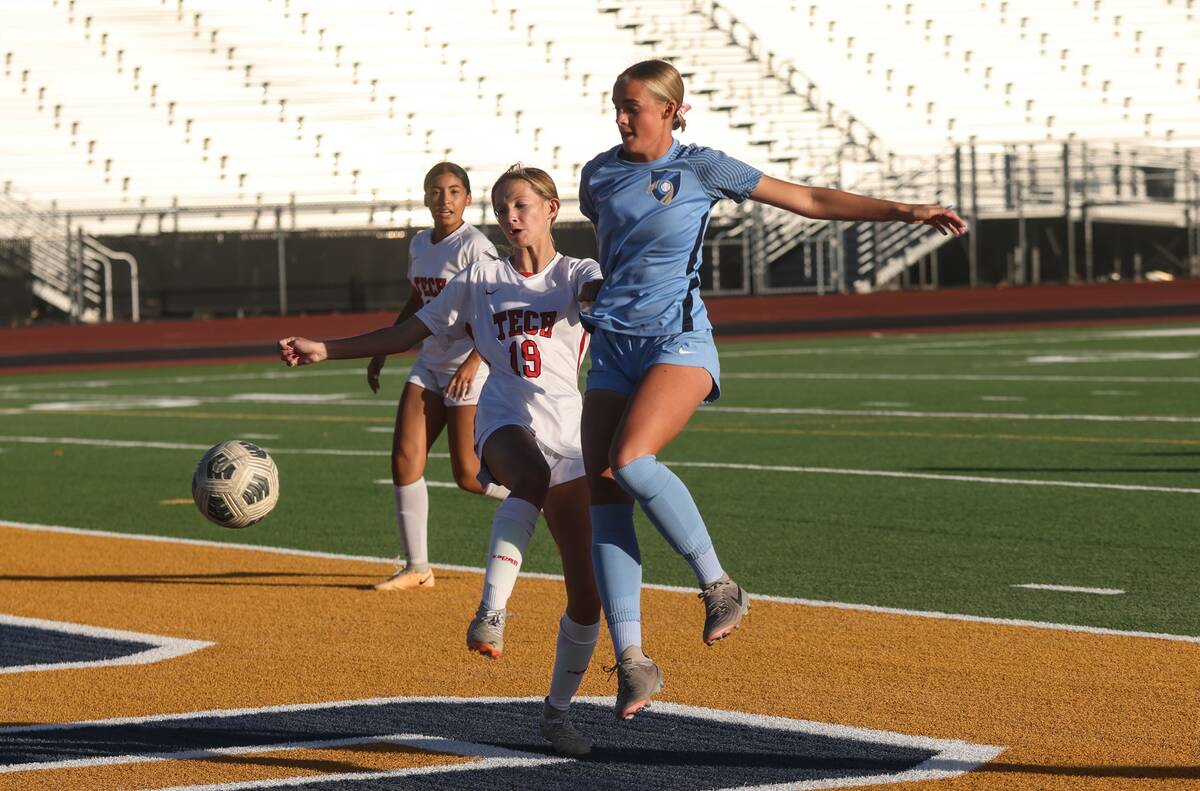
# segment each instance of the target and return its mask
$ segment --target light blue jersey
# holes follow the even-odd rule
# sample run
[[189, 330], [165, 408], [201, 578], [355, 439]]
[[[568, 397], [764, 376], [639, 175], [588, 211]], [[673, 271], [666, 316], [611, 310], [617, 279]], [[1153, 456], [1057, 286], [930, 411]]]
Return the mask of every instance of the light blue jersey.
[[589, 325], [613, 332], [642, 336], [657, 336], [712, 328], [699, 294], [702, 245], [713, 205], [722, 198], [743, 202], [756, 187], [763, 173], [717, 150], [673, 141], [670, 150], [661, 158], [651, 162], [630, 162], [619, 158], [620, 145], [594, 158], [583, 168], [579, 195], [581, 212], [594, 223], [599, 243], [599, 260], [605, 281], [591, 310], [582, 316]]

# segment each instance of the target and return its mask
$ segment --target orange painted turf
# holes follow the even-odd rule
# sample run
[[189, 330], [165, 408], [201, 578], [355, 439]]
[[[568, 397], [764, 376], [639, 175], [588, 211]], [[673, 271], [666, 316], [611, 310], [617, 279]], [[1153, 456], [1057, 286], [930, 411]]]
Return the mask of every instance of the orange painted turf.
[[[541, 696], [547, 686], [563, 595], [558, 581], [523, 578], [511, 603], [503, 658], [494, 662], [467, 651], [463, 637], [482, 585], [478, 574], [440, 569], [435, 590], [381, 593], [369, 588], [390, 572], [383, 564], [83, 535], [0, 528], [0, 613], [213, 642], [209, 649], [152, 664], [0, 675], [0, 726], [392, 696]], [[948, 789], [1053, 789], [1196, 788], [1200, 783], [1200, 645], [1141, 638], [1096, 635], [757, 601], [742, 629], [709, 649], [701, 643], [702, 610], [693, 595], [648, 589], [643, 596], [648, 652], [662, 665], [667, 679], [663, 700], [1007, 747], [996, 759], [963, 776], [926, 785]], [[257, 752], [251, 766], [218, 758], [0, 775], [0, 790], [104, 788], [128, 784], [144, 787], [342, 772], [470, 760], [393, 745]], [[611, 648], [604, 633], [580, 694], [611, 695], [615, 691], [599, 667], [612, 663]]]

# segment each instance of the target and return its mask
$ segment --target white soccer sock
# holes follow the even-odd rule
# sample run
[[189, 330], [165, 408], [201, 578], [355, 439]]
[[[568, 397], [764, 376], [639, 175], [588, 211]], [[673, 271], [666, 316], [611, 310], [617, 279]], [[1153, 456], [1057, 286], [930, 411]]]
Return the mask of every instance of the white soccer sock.
[[489, 483], [484, 488], [483, 494], [488, 497], [502, 501], [509, 497], [511, 492], [505, 487], [501, 485], [493, 483]]
[[556, 654], [549, 695], [547, 701], [551, 708], [564, 711], [569, 707], [572, 699], [578, 690], [593, 653], [599, 634], [599, 621], [590, 625], [577, 624], [564, 612], [560, 620], [556, 650]]
[[530, 502], [510, 496], [497, 507], [493, 518], [482, 602], [486, 609], [493, 610], [504, 609], [516, 583], [525, 552], [533, 533], [540, 510]]
[[424, 477], [410, 484], [394, 487], [398, 533], [408, 568], [423, 570], [429, 566], [427, 539], [428, 509], [428, 493]]

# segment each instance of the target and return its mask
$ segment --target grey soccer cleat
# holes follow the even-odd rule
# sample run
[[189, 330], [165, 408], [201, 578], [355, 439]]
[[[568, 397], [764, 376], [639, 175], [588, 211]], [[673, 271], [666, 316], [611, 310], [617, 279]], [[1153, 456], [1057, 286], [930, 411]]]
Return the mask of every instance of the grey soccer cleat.
[[720, 579], [704, 587], [697, 597], [703, 600], [706, 613], [703, 636], [705, 644], [710, 645], [727, 636], [738, 627], [740, 622], [750, 609], [749, 597], [744, 590], [727, 576], [723, 575]]
[[655, 662], [641, 653], [640, 647], [630, 646], [625, 649], [614, 667], [608, 670], [617, 674], [618, 688], [614, 710], [616, 717], [621, 720], [629, 720], [638, 712], [649, 705], [650, 698], [661, 691], [663, 687], [663, 673]]
[[503, 636], [506, 618], [506, 610], [489, 610], [481, 603], [467, 630], [466, 641], [468, 649], [493, 659], [498, 659], [503, 651]]
[[578, 732], [570, 721], [566, 712], [553, 709], [547, 700], [544, 705], [542, 718], [538, 729], [541, 735], [559, 755], [577, 757], [589, 754], [592, 746], [591, 740]]

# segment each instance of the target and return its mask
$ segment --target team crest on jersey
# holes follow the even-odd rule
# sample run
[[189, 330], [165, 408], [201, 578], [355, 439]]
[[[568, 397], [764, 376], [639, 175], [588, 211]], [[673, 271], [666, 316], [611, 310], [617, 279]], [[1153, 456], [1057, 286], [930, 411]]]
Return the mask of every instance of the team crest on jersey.
[[651, 179], [647, 191], [651, 195], [664, 206], [669, 205], [680, 190], [682, 177], [682, 172], [678, 170], [659, 169], [651, 171]]

